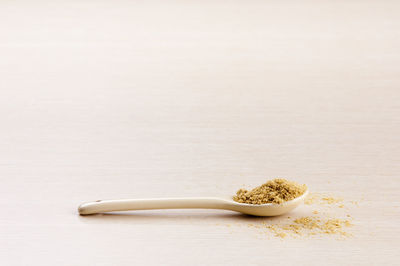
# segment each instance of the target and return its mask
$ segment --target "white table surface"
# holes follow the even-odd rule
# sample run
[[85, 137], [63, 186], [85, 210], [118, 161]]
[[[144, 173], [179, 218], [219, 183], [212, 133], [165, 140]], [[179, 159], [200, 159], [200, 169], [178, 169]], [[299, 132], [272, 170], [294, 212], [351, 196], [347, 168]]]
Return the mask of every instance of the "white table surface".
[[[115, 1], [0, 1], [0, 265], [7, 265], [270, 265], [398, 265], [400, 240], [399, 218], [400, 134], [400, 2], [395, 1]], [[306, 183], [312, 191], [327, 193], [359, 202], [358, 206], [346, 207], [353, 220], [352, 237], [341, 239], [331, 236], [277, 238], [270, 234], [261, 235], [246, 225], [250, 223], [278, 221], [268, 218], [251, 218], [227, 211], [183, 210], [133, 212], [125, 215], [104, 215], [80, 217], [75, 209], [81, 202], [98, 199], [117, 198], [226, 195], [232, 194], [243, 185], [254, 186], [278, 176]], [[290, 214], [295, 217], [309, 215], [311, 208], [304, 206]]]

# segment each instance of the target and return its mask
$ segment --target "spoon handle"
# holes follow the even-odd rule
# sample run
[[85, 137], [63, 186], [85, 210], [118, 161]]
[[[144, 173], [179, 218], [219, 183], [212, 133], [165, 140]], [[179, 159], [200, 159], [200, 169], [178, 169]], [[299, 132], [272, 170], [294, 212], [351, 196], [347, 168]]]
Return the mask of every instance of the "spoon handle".
[[118, 211], [140, 210], [159, 209], [180, 209], [191, 208], [214, 209], [226, 209], [229, 205], [228, 201], [224, 200], [220, 198], [206, 197], [199, 197], [197, 198], [164, 198], [142, 199], [130, 199], [108, 200], [100, 200], [92, 202], [84, 203], [79, 206], [78, 210], [81, 215], [95, 214], [98, 213]]

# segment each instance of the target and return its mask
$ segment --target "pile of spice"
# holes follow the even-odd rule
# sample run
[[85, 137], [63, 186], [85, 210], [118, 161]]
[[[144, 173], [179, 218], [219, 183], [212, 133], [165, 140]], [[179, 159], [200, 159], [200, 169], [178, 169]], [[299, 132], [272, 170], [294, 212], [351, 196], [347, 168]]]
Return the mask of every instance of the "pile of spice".
[[317, 217], [307, 216], [309, 217], [304, 217], [298, 218], [288, 223], [275, 224], [271, 224], [263, 223], [264, 227], [276, 234], [274, 236], [285, 237], [289, 234], [293, 236], [316, 235], [326, 234], [333, 235], [349, 236], [352, 235], [348, 233], [343, 229], [352, 225], [349, 220], [332, 218], [330, 219], [324, 219]]
[[280, 204], [284, 202], [292, 200], [304, 194], [307, 189], [306, 185], [302, 185], [283, 179], [278, 178], [270, 181], [264, 184], [249, 191], [245, 189], [241, 189], [237, 191], [236, 196], [233, 197], [233, 200], [240, 203], [255, 204], [259, 205], [260, 204], [273, 203]]
[[[342, 239], [352, 236], [351, 231], [349, 227], [353, 226], [353, 219], [349, 213], [351, 207], [348, 203], [359, 206], [357, 201], [350, 201], [323, 193], [312, 192], [308, 194], [305, 200], [305, 204], [302, 208], [302, 214], [306, 213], [307, 216], [298, 216], [292, 217], [284, 215], [272, 218], [259, 218], [253, 223], [247, 224], [248, 227], [253, 228], [258, 231], [263, 235], [272, 235], [276, 237], [284, 238], [288, 236], [294, 238], [303, 237], [319, 237], [323, 235], [329, 235]], [[274, 179], [264, 184], [249, 191], [244, 189], [240, 189], [233, 198], [237, 202], [250, 204], [281, 203], [292, 200], [304, 194], [307, 190], [306, 185], [302, 185], [282, 179]]]

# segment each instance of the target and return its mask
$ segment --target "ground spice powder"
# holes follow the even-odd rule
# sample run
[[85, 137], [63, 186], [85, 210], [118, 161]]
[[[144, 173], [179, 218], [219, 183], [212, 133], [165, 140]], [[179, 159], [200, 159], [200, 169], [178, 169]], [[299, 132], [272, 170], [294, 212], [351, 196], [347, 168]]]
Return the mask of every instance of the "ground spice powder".
[[[290, 217], [284, 217], [288, 219], [269, 219], [258, 224], [248, 224], [248, 227], [257, 230], [261, 230], [263, 234], [273, 233], [274, 236], [282, 238], [291, 237], [295, 238], [300, 237], [318, 237], [318, 235], [329, 235], [341, 237], [350, 237], [352, 234], [347, 232], [349, 227], [353, 225], [351, 222], [353, 220], [349, 214], [343, 213], [348, 211], [348, 206], [343, 204], [348, 202], [341, 198], [337, 198], [323, 193], [310, 193], [305, 200], [305, 208], [312, 216]], [[256, 204], [275, 203], [279, 204], [296, 198], [304, 194], [307, 189], [306, 185], [300, 185], [294, 182], [291, 182], [284, 179], [274, 179], [264, 184], [249, 191], [244, 189], [240, 189], [233, 198], [236, 201], [241, 203]], [[317, 205], [320, 210], [310, 210], [311, 206], [306, 205]], [[337, 214], [340, 218], [347, 217], [351, 220], [343, 219], [338, 219]], [[354, 201], [349, 202], [356, 205], [359, 204]], [[335, 213], [331, 216], [333, 210]]]
[[[323, 234], [337, 234], [346, 236], [350, 235], [342, 229], [345, 227], [348, 227], [352, 225], [349, 220], [339, 219], [322, 219], [318, 217], [312, 217], [303, 217], [296, 219], [290, 224], [276, 226], [274, 230], [272, 230], [277, 236], [281, 236], [277, 233], [287, 232], [285, 233], [291, 232], [300, 235], [306, 234], [310, 235]], [[282, 231], [278, 231], [278, 227], [280, 230]]]
[[307, 189], [306, 185], [302, 185], [283, 179], [278, 178], [270, 181], [264, 184], [249, 191], [245, 189], [241, 189], [237, 191], [236, 195], [232, 199], [240, 203], [255, 204], [259, 205], [260, 204], [273, 203], [280, 204], [284, 202], [292, 200], [304, 194]]

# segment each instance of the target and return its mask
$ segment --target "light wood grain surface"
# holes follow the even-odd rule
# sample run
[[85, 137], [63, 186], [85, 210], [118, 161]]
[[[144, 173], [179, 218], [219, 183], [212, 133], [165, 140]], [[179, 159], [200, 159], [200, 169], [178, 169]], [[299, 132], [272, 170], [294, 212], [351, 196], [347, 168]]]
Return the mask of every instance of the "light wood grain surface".
[[[0, 265], [277, 265], [399, 265], [400, 211], [400, 5], [397, 1], [97, 1], [0, 1]], [[75, 209], [81, 202], [99, 199], [148, 197], [230, 195], [244, 185], [251, 187], [278, 176], [306, 183], [312, 191], [343, 197], [354, 224], [349, 230], [354, 236], [345, 239], [329, 236], [281, 238], [248, 227], [250, 223], [275, 222], [285, 218], [252, 218], [226, 211], [186, 210], [143, 211], [126, 214], [80, 217]], [[294, 217], [306, 216], [317, 207], [304, 206], [289, 214]], [[330, 215], [341, 215], [333, 206], [329, 211]]]

